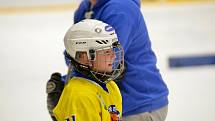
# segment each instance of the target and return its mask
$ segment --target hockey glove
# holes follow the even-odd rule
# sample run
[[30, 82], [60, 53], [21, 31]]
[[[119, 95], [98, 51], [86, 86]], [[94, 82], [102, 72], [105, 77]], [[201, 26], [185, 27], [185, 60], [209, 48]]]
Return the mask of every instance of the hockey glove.
[[62, 92], [64, 88], [64, 83], [61, 79], [61, 74], [56, 72], [57, 73], [53, 73], [51, 76], [51, 77], [47, 83], [46, 87], [47, 99], [47, 106], [49, 113], [50, 114], [52, 119], [54, 120], [52, 121], [57, 121], [55, 117], [54, 118], [53, 110], [57, 104], [61, 95]]

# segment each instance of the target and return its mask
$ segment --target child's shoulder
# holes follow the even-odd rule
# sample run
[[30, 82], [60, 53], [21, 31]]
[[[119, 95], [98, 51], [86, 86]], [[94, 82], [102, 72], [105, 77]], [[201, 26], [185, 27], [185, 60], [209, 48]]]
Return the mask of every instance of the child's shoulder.
[[96, 91], [97, 85], [96, 83], [89, 80], [85, 78], [79, 77], [74, 77], [70, 79], [65, 88], [68, 88], [66, 89], [74, 92], [80, 92], [78, 93], [85, 92], [89, 92]]
[[106, 86], [109, 87], [114, 88], [118, 88], [117, 84], [113, 81], [111, 81], [107, 83]]

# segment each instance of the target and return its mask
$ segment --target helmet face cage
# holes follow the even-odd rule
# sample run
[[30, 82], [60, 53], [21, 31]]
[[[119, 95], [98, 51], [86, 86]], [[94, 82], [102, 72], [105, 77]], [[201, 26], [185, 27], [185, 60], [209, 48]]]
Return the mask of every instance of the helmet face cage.
[[[89, 59], [90, 62], [88, 63], [94, 63], [98, 64], [93, 66], [96, 66], [96, 68], [92, 67], [90, 72], [92, 73], [92, 74], [97, 80], [98, 81], [102, 83], [106, 83], [117, 78], [123, 71], [124, 69], [124, 52], [121, 46], [118, 42], [116, 42], [111, 45], [113, 46], [109, 46], [101, 48], [96, 48], [95, 51], [94, 50], [96, 56], [100, 56], [104, 57], [103, 59], [97, 60], [96, 61], [97, 57], [93, 60], [91, 59]], [[101, 72], [101, 66], [103, 67]], [[101, 65], [102, 64], [104, 65]]]

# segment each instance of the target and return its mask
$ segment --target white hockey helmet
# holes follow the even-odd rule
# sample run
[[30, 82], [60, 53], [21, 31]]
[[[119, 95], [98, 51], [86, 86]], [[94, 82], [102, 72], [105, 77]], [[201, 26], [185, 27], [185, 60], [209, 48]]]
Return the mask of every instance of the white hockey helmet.
[[[101, 21], [92, 19], [85, 19], [73, 25], [67, 32], [64, 39], [65, 49], [66, 47], [66, 52], [71, 58], [71, 63], [77, 71], [78, 71], [85, 74], [86, 75], [94, 78], [98, 81], [103, 83], [107, 83], [108, 81], [116, 79], [123, 71], [124, 69], [124, 52], [121, 46], [118, 41], [114, 28], [107, 24]], [[106, 49], [112, 49], [116, 57], [115, 58], [112, 65], [112, 72], [98, 72], [100, 71], [94, 69], [89, 65], [85, 65], [81, 64], [76, 60], [76, 56], [77, 52], [86, 52], [88, 57], [89, 61], [95, 61], [96, 52], [99, 50], [104, 50]]]

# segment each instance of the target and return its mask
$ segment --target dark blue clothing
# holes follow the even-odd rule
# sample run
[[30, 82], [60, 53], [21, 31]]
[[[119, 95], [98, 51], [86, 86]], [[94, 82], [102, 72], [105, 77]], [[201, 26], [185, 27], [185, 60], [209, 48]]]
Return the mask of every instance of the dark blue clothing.
[[123, 47], [125, 51], [125, 59], [126, 69], [125, 74], [122, 81], [117, 83], [121, 91], [122, 96], [123, 100], [123, 116], [126, 116], [155, 110], [164, 106], [168, 105], [168, 89], [161, 76], [156, 66], [156, 57], [154, 53], [151, 48], [151, 44], [146, 26], [142, 14], [140, 10], [140, 0], [98, 0], [96, 5], [92, 9], [89, 0], [84, 0], [76, 11], [74, 18], [74, 22], [76, 23], [84, 19], [86, 15], [86, 12], [92, 11], [93, 13], [90, 17], [94, 19], [100, 20], [114, 27], [116, 31], [119, 41]]

